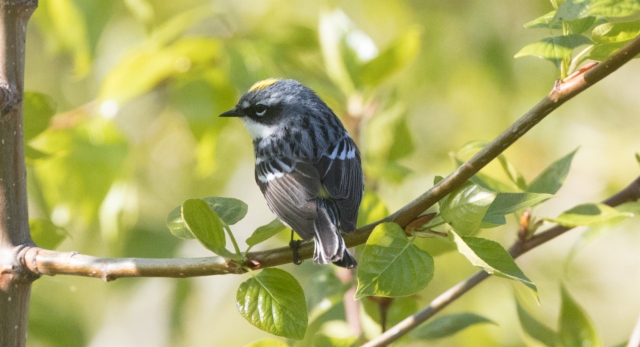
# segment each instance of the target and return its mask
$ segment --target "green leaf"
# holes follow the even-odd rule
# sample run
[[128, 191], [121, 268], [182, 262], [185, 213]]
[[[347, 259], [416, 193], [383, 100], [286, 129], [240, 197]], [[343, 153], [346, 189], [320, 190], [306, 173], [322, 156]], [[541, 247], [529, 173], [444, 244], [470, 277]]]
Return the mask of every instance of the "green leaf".
[[307, 310], [303, 291], [296, 279], [286, 271], [275, 268], [266, 268], [240, 285], [236, 295], [236, 306], [242, 316], [250, 323], [260, 329], [275, 335], [299, 340], [304, 337], [308, 322]]
[[[405, 319], [409, 316], [417, 312], [419, 308], [418, 303], [415, 297], [410, 296], [406, 297], [403, 297], [391, 299], [391, 303], [386, 310], [386, 326], [387, 328], [395, 325]], [[381, 325], [380, 307], [376, 301], [367, 299], [359, 301], [363, 306], [366, 313], [372, 320]]]
[[361, 69], [362, 82], [366, 85], [373, 86], [378, 86], [386, 79], [407, 66], [415, 59], [420, 49], [421, 29], [417, 27], [413, 27], [405, 32], [394, 40], [386, 50], [381, 53], [375, 58], [364, 64]]
[[475, 266], [481, 268], [490, 274], [514, 280], [519, 281], [532, 290], [537, 298], [537, 287], [532, 281], [528, 279], [522, 271], [517, 265], [511, 256], [499, 243], [489, 240], [481, 238], [460, 236], [454, 231], [450, 231], [450, 237], [456, 244], [459, 252], [463, 255]]
[[498, 193], [498, 194], [489, 207], [482, 221], [495, 224], [498, 224], [494, 222], [505, 220], [499, 216], [502, 216], [513, 213], [528, 207], [532, 207], [549, 199], [554, 196], [550, 194], [524, 193]]
[[452, 192], [439, 202], [440, 206], [440, 212], [443, 219], [450, 224], [453, 229], [462, 234], [466, 235], [471, 233], [478, 229], [486, 213], [496, 196], [496, 193], [485, 189], [475, 184], [467, 182], [462, 186]]
[[275, 219], [268, 224], [258, 227], [253, 233], [246, 241], [247, 245], [253, 246], [265, 241], [270, 238], [281, 232], [287, 228], [284, 224], [277, 219]]
[[561, 289], [562, 299], [562, 303], [559, 321], [559, 337], [562, 342], [562, 347], [581, 347], [585, 346], [596, 347], [601, 347], [602, 343], [599, 338], [593, 324], [582, 308], [579, 305], [570, 295], [563, 285]]
[[351, 283], [342, 283], [335, 274], [334, 270], [330, 267], [325, 267], [319, 272], [314, 274], [305, 284], [304, 291], [306, 298], [307, 307], [309, 311], [309, 323], [313, 322], [337, 304], [342, 302], [345, 292], [351, 287]]
[[633, 216], [632, 213], [618, 211], [614, 208], [601, 203], [590, 203], [586, 204], [581, 204], [561, 213], [557, 218], [546, 218], [544, 219], [566, 227], [589, 226], [614, 222], [622, 220]]
[[29, 225], [31, 236], [37, 246], [44, 249], [55, 250], [66, 238], [69, 234], [65, 229], [57, 226], [50, 221], [45, 219], [29, 219]]
[[340, 337], [330, 336], [322, 334], [318, 334], [314, 337], [313, 344], [314, 347], [353, 347], [357, 345], [358, 340], [358, 336], [346, 337]]
[[453, 335], [471, 326], [478, 324], [488, 324], [486, 323], [497, 325], [495, 322], [479, 315], [472, 313], [458, 313], [454, 314], [444, 315], [434, 319], [430, 322], [417, 328], [412, 334], [413, 337], [429, 340], [437, 339]]
[[26, 143], [48, 128], [50, 121], [56, 110], [56, 105], [52, 98], [44, 94], [32, 92], [24, 92], [24, 138]]
[[640, 1], [636, 0], [566, 0], [558, 9], [553, 22], [573, 20], [590, 16], [599, 16], [611, 18], [626, 17], [631, 16], [640, 12]]
[[245, 347], [288, 347], [290, 346], [286, 343], [282, 341], [270, 338], [265, 338], [267, 339], [262, 339], [251, 343], [244, 346]]
[[526, 56], [535, 56], [552, 62], [557, 66], [559, 66], [560, 62], [567, 57], [571, 56], [573, 49], [583, 45], [591, 44], [591, 40], [584, 36], [575, 34], [572, 35], [548, 37], [536, 42], [527, 45], [520, 50], [514, 57], [518, 58]]
[[527, 190], [529, 193], [536, 193], [555, 194], [562, 186], [568, 174], [571, 164], [573, 158], [578, 149], [577, 149], [553, 163], [542, 172], [537, 178], [532, 181]]
[[637, 162], [640, 166], [640, 153], [636, 153], [635, 156]]
[[640, 21], [633, 21], [635, 22], [609, 23], [602, 24], [594, 28], [592, 32], [592, 40], [596, 43], [602, 43], [625, 42], [636, 38], [640, 33]]
[[[128, 101], [148, 91], [168, 79], [182, 74], [199, 66], [206, 66], [217, 65], [221, 58], [221, 45], [217, 40], [210, 38], [201, 38], [190, 37], [181, 39], [165, 47], [145, 47], [132, 51], [121, 59], [116, 66], [111, 69], [104, 79], [99, 94], [99, 99], [114, 102], [118, 105]], [[131, 80], [132, 75], [137, 77]]]
[[344, 39], [344, 27], [351, 24], [345, 13], [340, 10], [336, 10], [329, 12], [322, 12], [320, 16], [318, 31], [320, 39], [320, 46], [324, 61], [325, 69], [327, 74], [331, 80], [341, 91], [345, 95], [351, 95], [355, 89], [355, 87], [343, 58], [341, 44]]
[[374, 296], [395, 297], [411, 295], [426, 287], [433, 277], [434, 269], [433, 258], [425, 251], [420, 249], [409, 240], [400, 226], [394, 223], [382, 223], [375, 228], [369, 237], [361, 255], [357, 273], [358, 283], [355, 299], [359, 299], [365, 296]]
[[518, 300], [516, 300], [518, 316], [521, 325], [525, 333], [532, 338], [549, 347], [561, 347], [560, 341], [557, 333], [537, 320], [524, 309]]
[[[204, 200], [220, 219], [224, 225], [232, 225], [243, 219], [247, 212], [248, 206], [242, 201], [234, 198], [218, 197], [207, 197], [200, 200]], [[194, 239], [195, 237], [188, 229], [182, 217], [181, 206], [178, 206], [169, 213], [167, 219], [167, 226], [173, 235], [179, 238], [186, 239]]]
[[203, 199], [188, 199], [182, 205], [182, 217], [191, 233], [198, 239], [203, 246], [215, 253], [221, 256], [235, 259], [240, 256], [232, 253], [225, 248], [226, 244], [226, 240], [222, 222], [218, 216]]
[[628, 44], [630, 41], [622, 42], [604, 43], [595, 45], [589, 52], [588, 59], [599, 61], [603, 61], [607, 59], [612, 55]]
[[366, 191], [364, 195], [359, 209], [357, 225], [359, 227], [375, 222], [384, 218], [388, 216], [388, 210], [384, 202], [375, 193], [370, 191]]
[[[511, 182], [512, 182], [521, 190], [526, 190], [527, 186], [524, 177], [520, 174], [512, 163], [507, 160], [506, 156], [500, 154], [497, 159], [503, 170]], [[470, 180], [484, 188], [494, 191], [513, 191], [512, 187], [499, 181], [494, 178], [479, 172], [474, 175]], [[461, 166], [464, 162], [463, 158], [471, 154], [474, 154], [483, 149], [488, 145], [488, 141], [476, 140], [465, 144], [456, 154], [452, 156], [457, 166]]]
[[597, 17], [593, 16], [586, 17], [566, 22], [568, 24], [569, 32], [572, 34], [582, 34], [591, 28], [596, 22], [596, 18]]
[[234, 225], [246, 216], [248, 209], [247, 204], [240, 200], [232, 198], [222, 197], [206, 197], [201, 199], [208, 203], [209, 207], [218, 215], [223, 223], [227, 225]]
[[552, 25], [552, 20], [554, 17], [556, 12], [555, 10], [524, 24], [524, 28], [532, 29], [533, 28], [556, 29], [561, 29], [562, 27], [560, 23], [556, 23]]

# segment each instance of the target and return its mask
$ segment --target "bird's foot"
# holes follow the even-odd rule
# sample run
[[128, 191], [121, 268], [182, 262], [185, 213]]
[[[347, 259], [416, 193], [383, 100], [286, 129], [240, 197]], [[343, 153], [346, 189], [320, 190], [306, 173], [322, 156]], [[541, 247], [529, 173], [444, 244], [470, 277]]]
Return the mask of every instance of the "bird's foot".
[[293, 263], [296, 265], [301, 265], [303, 261], [299, 256], [298, 250], [299, 246], [303, 241], [301, 240], [294, 240], [292, 239], [289, 244], [290, 249], [291, 248], [293, 255]]

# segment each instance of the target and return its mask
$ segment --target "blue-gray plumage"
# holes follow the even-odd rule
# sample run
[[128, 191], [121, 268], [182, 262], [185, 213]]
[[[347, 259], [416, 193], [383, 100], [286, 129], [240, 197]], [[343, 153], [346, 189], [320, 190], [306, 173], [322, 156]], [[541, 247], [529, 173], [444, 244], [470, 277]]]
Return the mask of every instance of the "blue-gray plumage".
[[256, 162], [255, 175], [256, 181], [264, 195], [268, 205], [275, 215], [305, 240], [315, 239], [314, 262], [325, 264], [331, 262], [339, 266], [351, 268], [357, 264], [346, 248], [340, 230], [347, 233], [355, 230], [359, 206], [362, 198], [364, 182], [359, 151], [340, 121], [331, 110], [312, 90], [293, 80], [268, 79], [257, 83], [242, 97], [235, 108], [221, 115], [240, 117], [253, 140]]

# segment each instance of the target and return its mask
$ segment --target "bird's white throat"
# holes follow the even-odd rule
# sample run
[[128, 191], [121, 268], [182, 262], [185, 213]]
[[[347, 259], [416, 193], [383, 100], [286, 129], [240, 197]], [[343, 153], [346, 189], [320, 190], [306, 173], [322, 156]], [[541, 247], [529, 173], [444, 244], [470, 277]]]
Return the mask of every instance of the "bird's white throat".
[[247, 117], [243, 118], [245, 128], [253, 140], [260, 138], [265, 138], [271, 135], [277, 131], [279, 125], [267, 125], [259, 123]]

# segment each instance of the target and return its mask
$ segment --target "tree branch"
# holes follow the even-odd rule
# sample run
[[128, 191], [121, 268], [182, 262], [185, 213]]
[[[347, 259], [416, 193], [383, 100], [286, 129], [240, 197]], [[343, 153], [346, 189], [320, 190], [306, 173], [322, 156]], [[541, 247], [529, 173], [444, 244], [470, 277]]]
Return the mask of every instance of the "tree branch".
[[22, 108], [24, 75], [26, 29], [28, 20], [37, 5], [37, 0], [0, 0], [0, 346], [26, 346], [26, 340], [29, 302], [32, 280], [37, 277], [23, 268], [15, 257], [19, 249], [25, 245], [33, 245], [29, 232], [26, 187], [26, 171], [24, 157], [23, 122]]
[[[469, 179], [558, 107], [612, 73], [640, 53], [640, 36], [613, 55], [605, 62], [585, 68], [578, 74], [557, 82], [550, 94], [542, 100], [482, 150], [433, 187], [401, 209], [384, 219], [360, 228], [351, 234], [345, 235], [345, 242], [349, 248], [364, 243], [375, 226], [383, 222], [395, 222], [404, 227], [437, 202]], [[21, 253], [21, 264], [35, 275], [51, 275], [62, 274], [95, 277], [112, 280], [122, 277], [183, 277], [241, 273], [243, 267], [254, 269], [278, 266], [292, 262], [292, 253], [288, 246], [264, 251], [249, 253], [244, 265], [228, 259], [226, 263], [217, 257], [185, 259], [99, 258], [70, 253], [43, 250], [35, 248]], [[298, 249], [301, 260], [311, 258], [313, 251], [313, 242], [303, 242]]]
[[[375, 347], [386, 346], [395, 341], [433, 316], [448, 305], [490, 276], [486, 271], [480, 271], [467, 279], [458, 283], [437, 297], [427, 306], [417, 313], [405, 319], [383, 334], [363, 345], [363, 347]], [[529, 239], [524, 241], [517, 239], [509, 251], [514, 259], [531, 250], [561, 235], [572, 228], [559, 226], [555, 226]], [[603, 203], [613, 207], [621, 204], [627, 202], [640, 200], [640, 177], [639, 177], [620, 192], [604, 201]]]

